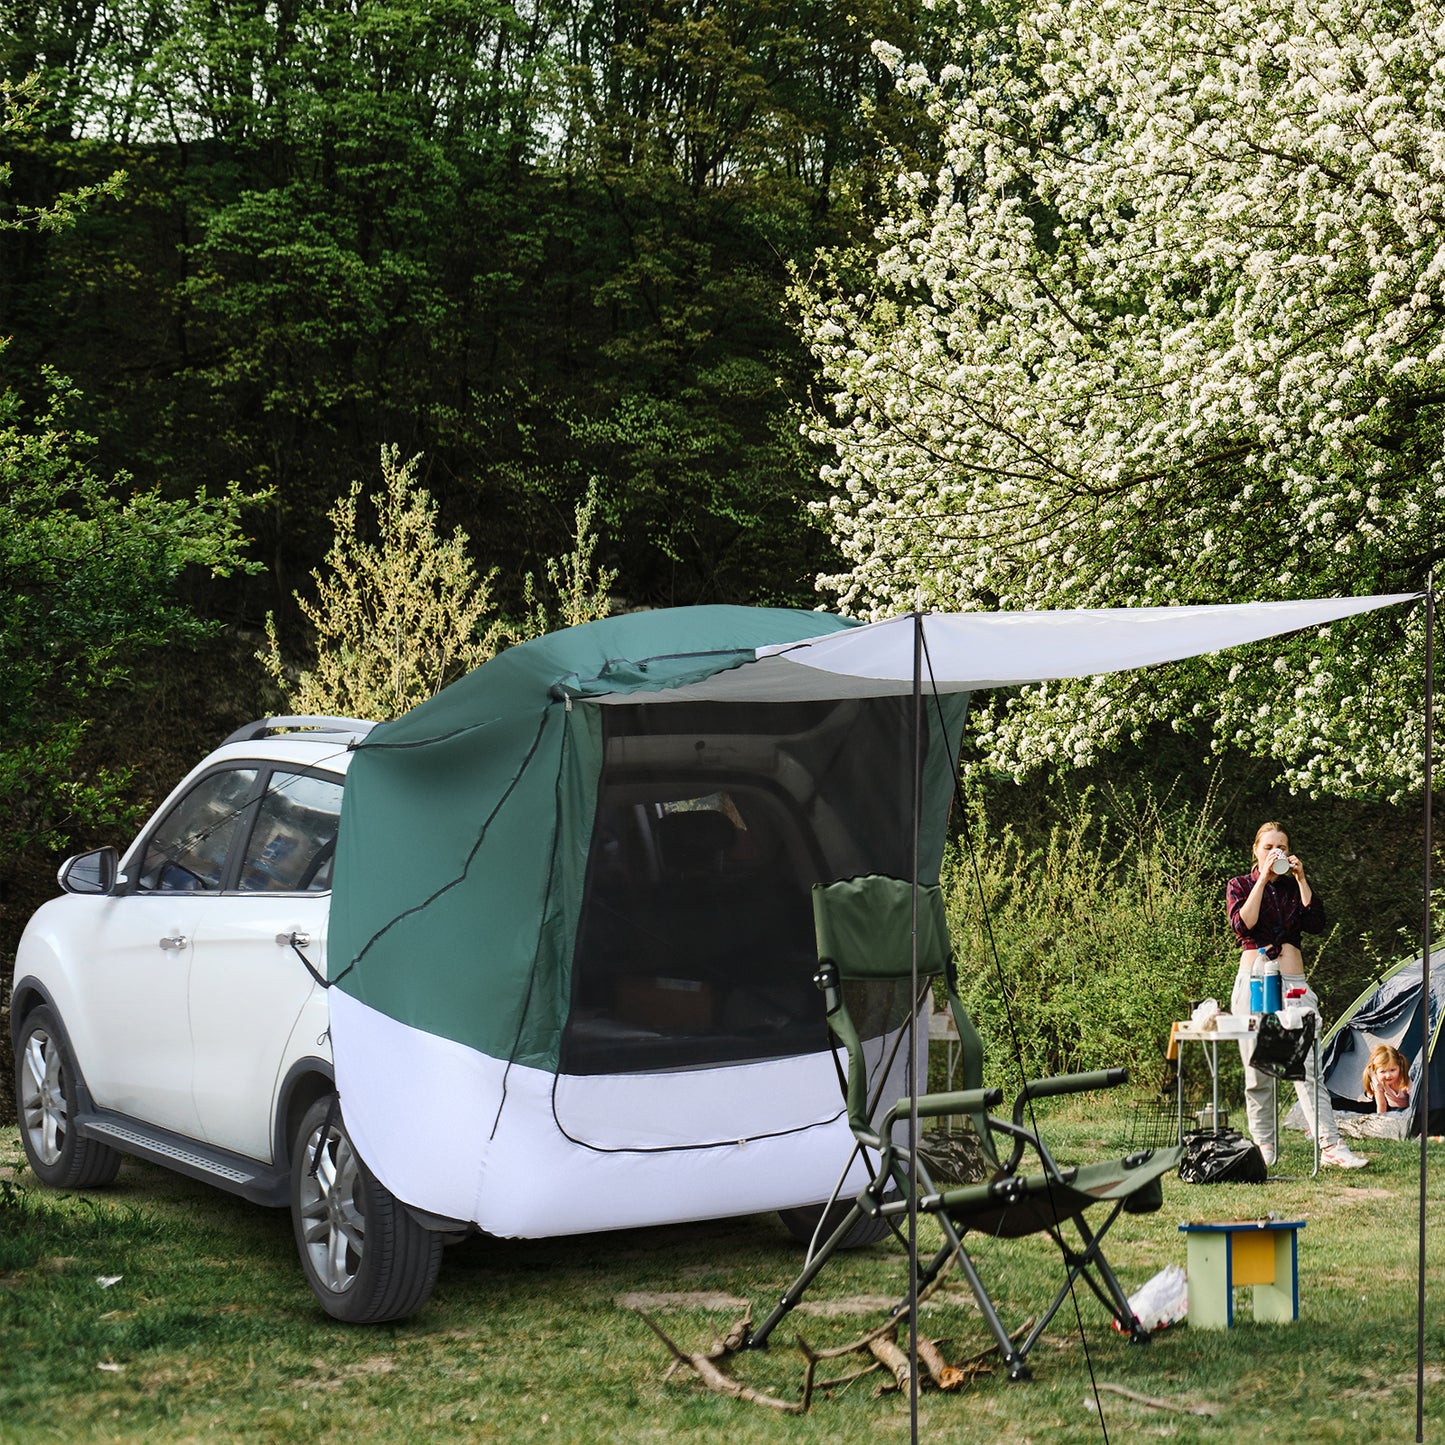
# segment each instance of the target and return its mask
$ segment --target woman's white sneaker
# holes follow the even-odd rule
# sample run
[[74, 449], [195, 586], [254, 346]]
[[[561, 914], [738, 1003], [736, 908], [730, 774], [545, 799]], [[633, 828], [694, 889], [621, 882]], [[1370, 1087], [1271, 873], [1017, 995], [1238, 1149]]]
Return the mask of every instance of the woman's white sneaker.
[[1367, 1158], [1357, 1155], [1342, 1141], [1341, 1141], [1323, 1149], [1321, 1153], [1322, 1162], [1332, 1166], [1349, 1169], [1365, 1168], [1369, 1162]]

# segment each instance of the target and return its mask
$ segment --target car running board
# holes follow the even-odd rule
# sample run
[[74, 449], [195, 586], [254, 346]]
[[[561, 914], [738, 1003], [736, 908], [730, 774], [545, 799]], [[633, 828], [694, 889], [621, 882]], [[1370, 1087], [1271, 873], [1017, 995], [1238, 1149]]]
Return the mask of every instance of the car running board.
[[289, 1171], [164, 1131], [128, 1117], [99, 1111], [78, 1114], [73, 1122], [78, 1132], [130, 1156], [140, 1158], [241, 1196], [253, 1202], [272, 1207], [285, 1207], [289, 1202]]

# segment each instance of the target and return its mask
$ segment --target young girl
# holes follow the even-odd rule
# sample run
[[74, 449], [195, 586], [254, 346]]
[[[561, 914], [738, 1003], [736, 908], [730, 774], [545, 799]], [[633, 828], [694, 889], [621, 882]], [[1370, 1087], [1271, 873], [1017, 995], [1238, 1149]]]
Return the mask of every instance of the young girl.
[[1381, 1043], [1373, 1048], [1362, 1076], [1363, 1092], [1375, 1100], [1376, 1112], [1372, 1114], [1339, 1115], [1340, 1131], [1356, 1138], [1379, 1138], [1408, 1139], [1411, 1122], [1409, 1064], [1398, 1049]]
[[1403, 1055], [1394, 1046], [1382, 1044], [1375, 1047], [1363, 1072], [1363, 1091], [1375, 1099], [1377, 1114], [1406, 1109], [1410, 1099], [1409, 1066]]

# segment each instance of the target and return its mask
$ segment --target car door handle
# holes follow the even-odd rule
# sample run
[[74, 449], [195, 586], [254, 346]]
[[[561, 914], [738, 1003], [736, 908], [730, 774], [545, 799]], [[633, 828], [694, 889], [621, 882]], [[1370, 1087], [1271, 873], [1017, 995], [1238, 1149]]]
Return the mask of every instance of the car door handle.
[[159, 945], [162, 950], [174, 950], [178, 951], [186, 948], [190, 941], [183, 933], [172, 937], [162, 937], [159, 941]]
[[289, 933], [277, 933], [276, 938], [277, 945], [301, 948], [308, 947], [311, 941], [309, 934], [301, 931], [294, 931]]

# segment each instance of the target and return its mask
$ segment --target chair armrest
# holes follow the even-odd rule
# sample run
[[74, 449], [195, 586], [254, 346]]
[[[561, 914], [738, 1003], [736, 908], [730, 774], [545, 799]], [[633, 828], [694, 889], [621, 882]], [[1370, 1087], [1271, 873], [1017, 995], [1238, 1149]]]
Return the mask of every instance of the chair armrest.
[[1129, 1072], [1124, 1067], [1105, 1070], [1065, 1075], [1027, 1081], [1016, 1097], [1013, 1112], [1013, 1121], [1016, 1126], [1022, 1126], [1024, 1109], [1031, 1099], [1111, 1088], [1127, 1082]]
[[[1000, 1088], [982, 1088], [978, 1089], [921, 1095], [917, 1097], [916, 1104], [919, 1117], [937, 1117], [955, 1114], [980, 1113], [1001, 1103], [1004, 1096]], [[908, 1117], [910, 1110], [910, 1100], [906, 1098], [897, 1101], [884, 1120], [882, 1132], [887, 1135], [899, 1119]]]
[[1012, 1138], [1014, 1142], [1008, 1158], [1001, 1164], [998, 1172], [1000, 1176], [1011, 1176], [1016, 1173], [1027, 1149], [1033, 1150], [1046, 1174], [1059, 1178], [1062, 1172], [1044, 1142], [1037, 1134], [1023, 1126], [995, 1117], [990, 1120], [992, 1132], [999, 1136]]
[[[923, 1095], [917, 1097], [917, 1110], [920, 1117], [933, 1117], [966, 1113], [978, 1113], [998, 1106], [1003, 1100], [1003, 1090], [999, 1088], [982, 1088]], [[909, 1101], [901, 1098], [894, 1107], [894, 1112], [901, 1117], [909, 1112]]]

